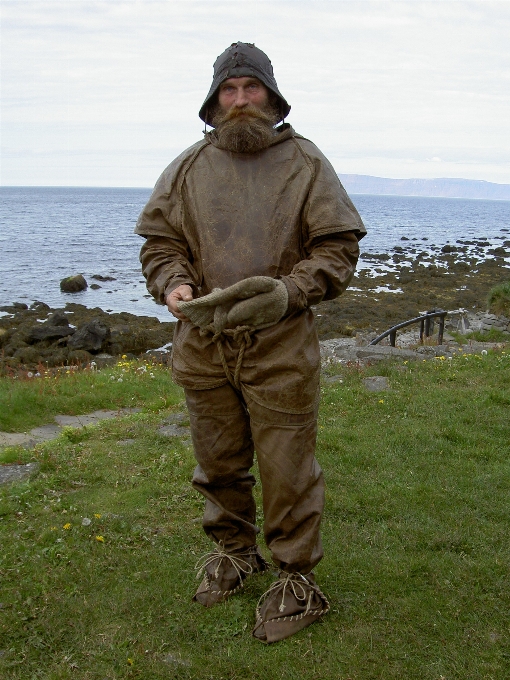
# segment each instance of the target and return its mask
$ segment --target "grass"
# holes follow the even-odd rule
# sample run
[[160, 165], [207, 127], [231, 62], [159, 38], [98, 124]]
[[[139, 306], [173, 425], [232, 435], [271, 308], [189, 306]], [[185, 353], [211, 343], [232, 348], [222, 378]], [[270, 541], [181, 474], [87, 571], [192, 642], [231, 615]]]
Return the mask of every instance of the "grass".
[[474, 331], [464, 334], [459, 333], [454, 331], [450, 333], [457, 343], [461, 345], [465, 345], [470, 343], [470, 341], [481, 342], [490, 342], [503, 343], [508, 341], [509, 336], [502, 331], [496, 328], [492, 328], [488, 331], [482, 330]]
[[[397, 680], [506, 680], [510, 673], [510, 613], [508, 520], [510, 507], [510, 352], [506, 351], [413, 363], [386, 363], [364, 369], [343, 368], [340, 381], [324, 384], [317, 455], [329, 483], [323, 529], [325, 557], [315, 572], [333, 608], [323, 621], [276, 645], [264, 646], [250, 637], [257, 600], [273, 579], [270, 574], [250, 579], [243, 592], [209, 611], [190, 602], [196, 585], [193, 564], [210, 547], [200, 528], [202, 500], [188, 485], [194, 466], [192, 451], [183, 440], [163, 439], [156, 427], [170, 412], [183, 409], [180, 391], [168, 384], [171, 399], [158, 410], [156, 394], [146, 411], [81, 430], [66, 430], [58, 440], [18, 454], [24, 461], [37, 460], [41, 468], [31, 481], [3, 487], [0, 503], [1, 579], [0, 676], [6, 680], [123, 679], [195, 678], [217, 680], [280, 679]], [[147, 382], [140, 392], [169, 379], [166, 369], [154, 368], [155, 379], [132, 365], [133, 382]], [[391, 390], [372, 394], [363, 387], [363, 377], [385, 374]], [[69, 375], [54, 383], [63, 393], [81, 377]]]
[[11, 432], [23, 432], [52, 421], [53, 417], [58, 414], [69, 415], [78, 415], [105, 408], [110, 409], [126, 407], [142, 407], [152, 410], [171, 405], [180, 393], [172, 382], [169, 370], [162, 370], [154, 364], [143, 362], [134, 362], [122, 359], [112, 368], [100, 371], [94, 370], [94, 366], [83, 371], [75, 371], [68, 369], [62, 372], [49, 371], [34, 374], [30, 372], [15, 379], [0, 376], [0, 431]]

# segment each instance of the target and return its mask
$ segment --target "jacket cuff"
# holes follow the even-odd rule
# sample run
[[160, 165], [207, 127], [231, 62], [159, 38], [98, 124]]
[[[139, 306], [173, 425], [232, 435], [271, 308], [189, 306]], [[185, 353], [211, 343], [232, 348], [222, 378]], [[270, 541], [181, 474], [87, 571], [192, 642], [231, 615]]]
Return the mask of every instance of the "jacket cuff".
[[285, 285], [287, 289], [288, 295], [288, 305], [287, 310], [285, 316], [288, 316], [298, 311], [302, 311], [303, 307], [301, 301], [301, 292], [297, 285], [287, 276], [282, 276], [281, 279]]

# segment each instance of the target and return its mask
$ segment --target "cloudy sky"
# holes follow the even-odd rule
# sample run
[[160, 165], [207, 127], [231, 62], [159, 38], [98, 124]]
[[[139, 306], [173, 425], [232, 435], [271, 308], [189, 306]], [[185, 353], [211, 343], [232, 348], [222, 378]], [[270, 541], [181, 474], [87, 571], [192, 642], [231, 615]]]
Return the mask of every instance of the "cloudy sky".
[[302, 134], [313, 140], [328, 156], [338, 172], [401, 178], [461, 177], [510, 184], [510, 2], [438, 0], [366, 0], [1, 0], [1, 185], [152, 186], [163, 168], [183, 149], [201, 138], [203, 125], [196, 114], [209, 88], [215, 58], [233, 41], [255, 42], [272, 60], [279, 87], [292, 106], [288, 121]]

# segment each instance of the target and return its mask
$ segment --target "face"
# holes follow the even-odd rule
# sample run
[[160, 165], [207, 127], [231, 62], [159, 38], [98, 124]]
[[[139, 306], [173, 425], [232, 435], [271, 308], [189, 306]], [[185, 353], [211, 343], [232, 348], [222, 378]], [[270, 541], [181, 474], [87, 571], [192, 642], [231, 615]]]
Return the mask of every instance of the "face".
[[251, 77], [240, 77], [238, 78], [230, 78], [223, 82], [220, 86], [218, 97], [218, 102], [223, 112], [227, 112], [233, 107], [241, 109], [249, 105], [262, 109], [268, 105], [269, 97], [267, 88], [258, 79]]

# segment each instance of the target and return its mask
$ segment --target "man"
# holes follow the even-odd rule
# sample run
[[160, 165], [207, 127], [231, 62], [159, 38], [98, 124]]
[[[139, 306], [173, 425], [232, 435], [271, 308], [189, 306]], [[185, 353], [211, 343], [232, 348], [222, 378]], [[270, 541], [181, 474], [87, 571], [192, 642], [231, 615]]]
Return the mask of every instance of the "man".
[[215, 61], [213, 83], [198, 115], [213, 128], [202, 140], [182, 153], [163, 173], [137, 223], [136, 232], [146, 238], [140, 256], [149, 291], [179, 320], [175, 329], [172, 362], [174, 381], [185, 389], [196, 460], [193, 486], [206, 497], [203, 528], [217, 546], [199, 565], [205, 576], [193, 599], [208, 608], [241, 590], [246, 577], [269, 568], [256, 545], [255, 505], [251, 491], [255, 481], [250, 471], [256, 451], [263, 493], [264, 537], [280, 576], [259, 602], [253, 636], [267, 643], [293, 635], [328, 611], [329, 606], [312, 573], [323, 554], [319, 530], [324, 504], [324, 481], [315, 456], [320, 361], [319, 346], [311, 306], [342, 294], [352, 278], [359, 252], [358, 241], [365, 233], [361, 219], [326, 158], [311, 142], [296, 134], [289, 124], [276, 125], [287, 116], [291, 108], [279, 92], [268, 57], [252, 44], [234, 43]]

